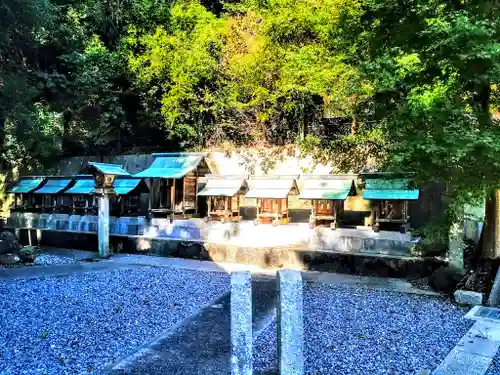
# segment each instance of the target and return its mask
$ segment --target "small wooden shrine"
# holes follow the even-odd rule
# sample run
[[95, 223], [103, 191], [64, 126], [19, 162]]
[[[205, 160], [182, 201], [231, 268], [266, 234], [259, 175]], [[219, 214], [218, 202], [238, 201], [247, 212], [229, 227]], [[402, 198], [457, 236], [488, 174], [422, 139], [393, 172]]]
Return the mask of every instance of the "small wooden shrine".
[[95, 188], [95, 183], [94, 179], [92, 175], [78, 175], [74, 177], [74, 184], [68, 189], [63, 194], [71, 196], [72, 207], [71, 208], [72, 213], [75, 213], [80, 215], [85, 214], [97, 214], [97, 202], [95, 196], [93, 192]]
[[381, 225], [390, 226], [398, 225], [401, 233], [406, 233], [409, 229], [409, 222], [410, 218], [409, 211], [409, 200], [418, 200], [419, 196], [419, 189], [410, 188], [410, 180], [406, 178], [391, 178], [391, 175], [382, 178], [376, 175], [365, 175], [365, 188], [363, 192], [363, 198], [372, 201], [371, 226], [375, 232], [380, 231]]
[[218, 220], [222, 222], [227, 221], [241, 221], [240, 210], [240, 197], [248, 191], [248, 187], [246, 181], [247, 176], [217, 176], [209, 175], [205, 187], [197, 195], [207, 197], [207, 214], [205, 221]]
[[304, 185], [300, 193], [300, 199], [311, 200], [311, 212], [309, 220], [310, 227], [313, 228], [319, 223], [329, 223], [331, 229], [338, 228], [340, 223], [340, 216], [344, 210], [344, 202], [348, 196], [356, 194], [355, 183], [355, 176], [318, 175], [303, 175]]
[[158, 153], [152, 155], [154, 159], [150, 167], [138, 173], [134, 177], [147, 179], [150, 191], [149, 210], [149, 214], [154, 217], [168, 217], [172, 220], [177, 217], [186, 218], [195, 216], [197, 212], [197, 188], [198, 178], [204, 176], [209, 173], [209, 168], [205, 161], [205, 153]]
[[75, 181], [73, 177], [55, 176], [46, 176], [46, 182], [33, 192], [36, 195], [42, 197], [42, 212], [69, 212], [72, 206], [72, 202], [68, 196], [64, 195], [64, 191], [71, 187]]
[[288, 195], [297, 195], [299, 191], [296, 181], [298, 176], [275, 176], [257, 177], [253, 176], [247, 181], [249, 190], [244, 198], [255, 198], [257, 213], [253, 224], [271, 223], [275, 226], [281, 224], [287, 224], [291, 222], [288, 207]]
[[122, 216], [129, 216], [142, 215], [142, 211], [141, 196], [144, 194], [149, 194], [149, 189], [144, 179], [137, 178], [133, 177], [122, 176], [115, 178], [114, 185], [114, 190], [116, 194], [110, 202], [111, 215], [119, 217]]
[[12, 206], [12, 211], [29, 211], [36, 212], [41, 210], [42, 204], [42, 196], [36, 196], [32, 193], [44, 184], [47, 178], [38, 176], [36, 177], [21, 177], [7, 192], [14, 195]]

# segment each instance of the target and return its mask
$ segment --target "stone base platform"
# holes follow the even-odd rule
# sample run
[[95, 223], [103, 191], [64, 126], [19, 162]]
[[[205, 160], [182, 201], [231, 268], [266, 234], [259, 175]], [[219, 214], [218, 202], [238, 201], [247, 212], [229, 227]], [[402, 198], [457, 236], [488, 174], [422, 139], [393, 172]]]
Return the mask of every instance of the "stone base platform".
[[[422, 258], [413, 253], [418, 239], [411, 239], [410, 235], [393, 232], [385, 232], [375, 233], [368, 229], [338, 229], [320, 228], [310, 229], [307, 224], [290, 224], [276, 227], [243, 222], [238, 225], [234, 223], [215, 223], [204, 239], [195, 240], [190, 238], [198, 227], [171, 225], [165, 228], [153, 227], [144, 235], [117, 234], [111, 235], [110, 244], [114, 253], [139, 253], [163, 256], [247, 264], [251, 264], [264, 268], [286, 268], [328, 271], [390, 277], [419, 277], [428, 275], [435, 269], [444, 264], [443, 260], [432, 258]], [[23, 243], [35, 245], [91, 250], [97, 251], [97, 233], [62, 230], [45, 230], [24, 228], [15, 230]]]

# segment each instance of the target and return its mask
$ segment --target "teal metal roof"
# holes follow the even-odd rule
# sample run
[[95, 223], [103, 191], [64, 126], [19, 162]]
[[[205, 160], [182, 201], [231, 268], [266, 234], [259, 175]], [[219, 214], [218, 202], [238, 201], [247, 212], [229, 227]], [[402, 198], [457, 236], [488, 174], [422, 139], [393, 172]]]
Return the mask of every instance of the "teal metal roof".
[[249, 190], [245, 197], [246, 198], [256, 198], [283, 199], [287, 197], [296, 185], [295, 179], [271, 179], [262, 179], [248, 180], [248, 184]]
[[216, 179], [208, 179], [207, 183], [203, 189], [196, 195], [201, 196], [211, 196], [232, 197], [236, 195], [240, 192], [243, 192], [247, 190], [247, 186], [244, 179], [228, 179], [218, 178]]
[[363, 198], [370, 200], [417, 200], [419, 196], [419, 189], [409, 189], [409, 179], [367, 179], [363, 193]]
[[300, 199], [317, 200], [346, 200], [354, 185], [354, 181], [351, 179], [314, 179], [312, 180], [306, 180], [300, 194]]
[[9, 193], [24, 194], [29, 193], [39, 187], [44, 180], [44, 178], [22, 178], [8, 191]]
[[81, 180], [77, 180], [74, 186], [66, 191], [65, 194], [75, 194], [90, 195], [92, 194], [95, 187], [95, 183], [94, 179], [79, 179]]
[[134, 177], [147, 178], [172, 178], [176, 179], [184, 177], [188, 173], [193, 170], [196, 169], [203, 158], [203, 155], [199, 154], [180, 154], [152, 154], [155, 158], [150, 167], [143, 171], [136, 174]]
[[45, 184], [40, 188], [34, 191], [34, 193], [39, 194], [56, 194], [60, 192], [66, 188], [70, 183], [72, 179], [50, 178], [49, 176], [49, 178]]
[[114, 189], [117, 195], [126, 195], [128, 194], [138, 186], [141, 181], [141, 179], [124, 179], [117, 178], [114, 182]]
[[83, 170], [85, 171], [89, 171], [89, 167], [97, 169], [100, 172], [104, 174], [120, 176], [130, 176], [130, 174], [122, 168], [122, 165], [116, 164], [101, 163], [95, 162], [88, 162], [89, 166]]

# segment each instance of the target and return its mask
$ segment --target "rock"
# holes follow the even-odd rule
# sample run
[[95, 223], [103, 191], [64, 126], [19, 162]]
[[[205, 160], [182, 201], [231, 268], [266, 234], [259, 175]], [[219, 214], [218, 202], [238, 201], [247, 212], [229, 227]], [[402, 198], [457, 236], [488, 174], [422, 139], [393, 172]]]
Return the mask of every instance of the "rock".
[[477, 274], [475, 272], [468, 277], [466, 282], [465, 283], [465, 288], [470, 290], [474, 290], [476, 285], [477, 278]]
[[449, 267], [441, 267], [434, 271], [429, 278], [429, 285], [436, 290], [442, 292], [448, 293], [452, 294], [456, 287], [463, 277], [463, 272], [456, 268], [447, 266]]
[[11, 265], [16, 264], [20, 262], [20, 258], [18, 255], [12, 254], [0, 254], [0, 264], [5, 265]]
[[2, 231], [4, 232], [0, 232], [0, 254], [18, 254], [20, 250], [22, 247], [19, 242], [17, 238], [12, 232], [8, 231]]
[[199, 257], [202, 251], [202, 245], [198, 243], [194, 242], [182, 242], [178, 244], [177, 252], [179, 257], [186, 258], [194, 258]]
[[458, 304], [463, 305], [471, 305], [475, 306], [477, 305], [481, 305], [483, 301], [483, 294], [481, 293], [471, 291], [461, 290], [457, 290], [454, 294], [455, 300]]
[[35, 262], [37, 256], [40, 251], [40, 248], [36, 246], [24, 246], [20, 251], [19, 256], [22, 262], [25, 263], [31, 263]]

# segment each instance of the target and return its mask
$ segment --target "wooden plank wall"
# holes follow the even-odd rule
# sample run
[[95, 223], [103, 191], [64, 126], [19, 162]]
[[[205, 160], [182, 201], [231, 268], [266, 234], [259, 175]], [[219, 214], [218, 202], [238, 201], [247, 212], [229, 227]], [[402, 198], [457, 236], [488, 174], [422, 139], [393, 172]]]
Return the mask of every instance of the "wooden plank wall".
[[191, 172], [185, 176], [184, 181], [185, 196], [184, 198], [189, 207], [189, 205], [195, 206], [196, 198], [196, 176], [194, 172], [193, 171]]

